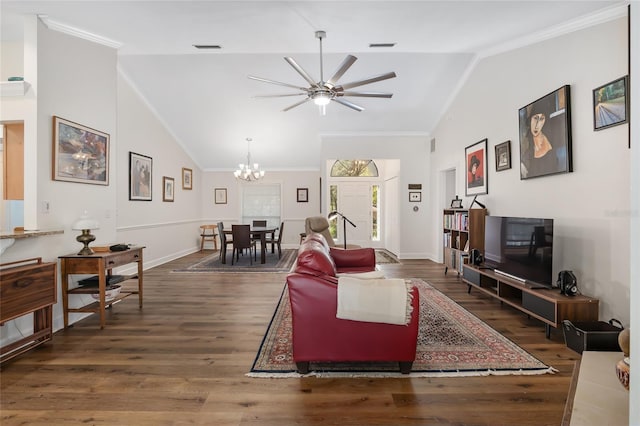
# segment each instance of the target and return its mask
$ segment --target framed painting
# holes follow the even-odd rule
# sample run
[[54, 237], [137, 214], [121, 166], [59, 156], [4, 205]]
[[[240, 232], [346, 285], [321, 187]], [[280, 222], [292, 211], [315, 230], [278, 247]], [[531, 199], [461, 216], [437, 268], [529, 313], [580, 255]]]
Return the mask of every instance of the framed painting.
[[566, 85], [519, 109], [520, 174], [521, 180], [556, 174], [572, 172], [571, 112], [570, 103], [570, 86]]
[[409, 201], [412, 202], [421, 202], [421, 192], [409, 192]]
[[469, 196], [488, 193], [487, 158], [487, 139], [484, 139], [465, 148], [465, 168], [466, 172], [465, 187], [465, 192], [466, 196]]
[[227, 189], [225, 188], [215, 188], [214, 191], [214, 203], [217, 204], [227, 204]]
[[297, 202], [308, 202], [308, 188], [297, 188]]
[[495, 151], [496, 171], [501, 171], [511, 169], [511, 149], [510, 140], [502, 143], [495, 146]]
[[152, 158], [147, 156], [132, 152], [129, 152], [129, 200], [138, 201], [152, 201]]
[[182, 189], [187, 190], [192, 190], [193, 185], [192, 184], [192, 180], [193, 174], [192, 169], [186, 168], [182, 168]]
[[174, 200], [175, 185], [174, 178], [163, 176], [163, 201], [166, 202], [173, 202]]
[[594, 128], [596, 131], [626, 123], [628, 120], [629, 102], [628, 95], [628, 76], [625, 76], [597, 88], [593, 90]]
[[109, 150], [110, 138], [108, 134], [53, 115], [53, 133], [52, 180], [102, 185], [109, 185]]

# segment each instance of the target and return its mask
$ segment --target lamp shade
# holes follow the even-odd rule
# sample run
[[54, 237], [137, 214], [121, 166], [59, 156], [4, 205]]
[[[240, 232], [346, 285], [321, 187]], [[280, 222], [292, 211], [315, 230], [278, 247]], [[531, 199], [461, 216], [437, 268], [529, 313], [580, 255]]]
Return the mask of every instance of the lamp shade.
[[87, 230], [99, 229], [99, 222], [91, 217], [86, 212], [72, 224], [72, 230], [84, 230], [89, 229]]

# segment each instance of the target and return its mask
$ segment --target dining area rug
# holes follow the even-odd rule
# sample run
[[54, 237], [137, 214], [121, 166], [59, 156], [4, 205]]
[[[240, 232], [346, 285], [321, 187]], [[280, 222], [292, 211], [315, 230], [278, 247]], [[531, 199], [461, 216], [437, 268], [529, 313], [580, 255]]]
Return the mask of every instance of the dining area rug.
[[297, 256], [297, 249], [282, 249], [282, 254], [279, 259], [277, 253], [272, 253], [268, 249], [266, 253], [266, 264], [260, 264], [260, 252], [258, 252], [252, 264], [248, 254], [241, 255], [237, 261], [235, 259], [233, 266], [231, 263], [231, 250], [228, 249], [226, 263], [222, 265], [218, 250], [213, 254], [199, 260], [193, 264], [185, 268], [172, 270], [172, 272], [179, 273], [284, 273], [289, 272]]
[[505, 375], [537, 375], [557, 372], [554, 368], [546, 365], [423, 280], [414, 278], [409, 280], [419, 289], [420, 305], [419, 330], [416, 357], [410, 375], [402, 375], [396, 362], [310, 363], [311, 372], [306, 375], [297, 374], [292, 355], [292, 328], [290, 304], [286, 284], [261, 344], [248, 377], [289, 378], [313, 376], [318, 377], [451, 377]]

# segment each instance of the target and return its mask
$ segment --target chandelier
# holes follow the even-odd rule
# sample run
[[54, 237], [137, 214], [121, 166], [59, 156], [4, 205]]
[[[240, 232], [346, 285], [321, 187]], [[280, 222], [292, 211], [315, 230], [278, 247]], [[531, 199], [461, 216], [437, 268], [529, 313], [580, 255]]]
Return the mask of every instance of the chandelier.
[[235, 178], [239, 180], [249, 181], [255, 181], [263, 178], [265, 174], [264, 170], [260, 170], [258, 163], [251, 163], [251, 156], [249, 147], [252, 140], [251, 138], [246, 138], [248, 148], [247, 159], [247, 164], [239, 164], [239, 167], [234, 173]]

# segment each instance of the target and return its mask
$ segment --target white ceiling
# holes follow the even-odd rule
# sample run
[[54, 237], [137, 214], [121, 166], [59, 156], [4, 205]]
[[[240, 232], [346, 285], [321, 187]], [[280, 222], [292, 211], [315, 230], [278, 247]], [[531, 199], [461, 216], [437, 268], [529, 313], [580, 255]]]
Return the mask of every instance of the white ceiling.
[[[46, 15], [45, 21], [50, 27], [92, 38], [97, 37], [118, 48], [120, 70], [146, 101], [195, 162], [204, 170], [230, 170], [246, 158], [246, 137], [252, 137], [251, 154], [267, 170], [319, 169], [320, 135], [330, 133], [376, 133], [429, 134], [477, 59], [617, 17], [625, 12], [625, 1], [478, 1], [244, 1], [1, 1], [3, 41], [21, 39], [20, 14]], [[342, 84], [395, 70], [398, 77], [357, 88], [363, 91], [387, 91], [395, 94], [392, 99], [347, 98], [366, 109], [361, 113], [332, 102], [327, 108], [327, 116], [321, 116], [316, 106], [309, 102], [284, 113], [280, 110], [303, 98], [294, 97], [258, 99], [255, 95], [295, 92], [291, 89], [247, 79], [247, 74], [307, 87], [307, 83], [282, 57], [290, 56], [319, 81], [319, 44], [314, 31], [325, 30], [328, 36], [323, 42], [325, 78], [329, 77], [348, 53], [359, 58], [340, 80]], [[192, 44], [219, 44], [223, 49], [204, 51], [195, 49]], [[394, 48], [369, 48], [370, 43], [396, 43]]]

